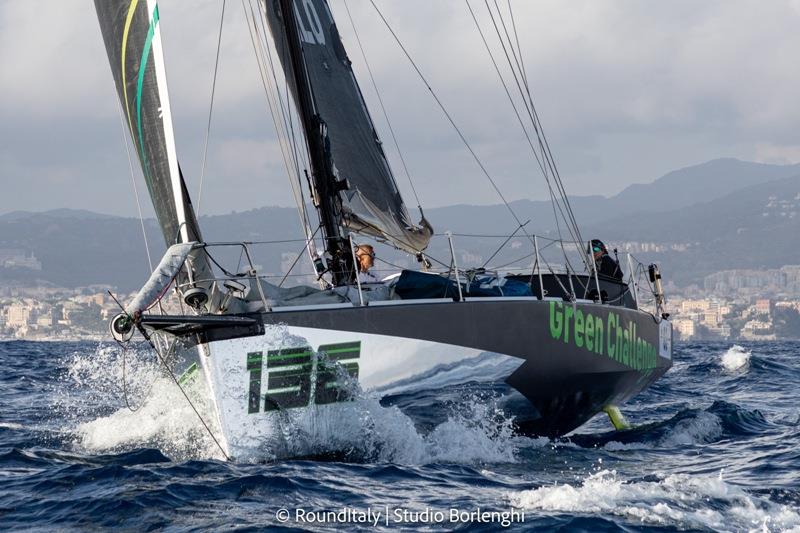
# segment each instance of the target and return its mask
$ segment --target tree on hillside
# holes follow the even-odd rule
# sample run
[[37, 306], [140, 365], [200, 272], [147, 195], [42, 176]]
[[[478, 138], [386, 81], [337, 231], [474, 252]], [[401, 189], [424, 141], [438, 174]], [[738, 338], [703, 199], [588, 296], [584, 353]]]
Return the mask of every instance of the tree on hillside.
[[793, 308], [787, 307], [776, 307], [774, 310], [774, 317], [773, 322], [777, 338], [785, 338], [796, 339], [800, 338], [800, 312]]

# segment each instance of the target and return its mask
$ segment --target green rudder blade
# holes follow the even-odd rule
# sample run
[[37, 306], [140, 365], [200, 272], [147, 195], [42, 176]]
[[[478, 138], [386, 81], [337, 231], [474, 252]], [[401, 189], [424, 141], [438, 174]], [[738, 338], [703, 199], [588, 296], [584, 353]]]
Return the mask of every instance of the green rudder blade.
[[626, 430], [631, 428], [631, 427], [618, 407], [614, 405], [610, 405], [603, 408], [603, 410], [608, 416], [612, 424], [616, 430]]

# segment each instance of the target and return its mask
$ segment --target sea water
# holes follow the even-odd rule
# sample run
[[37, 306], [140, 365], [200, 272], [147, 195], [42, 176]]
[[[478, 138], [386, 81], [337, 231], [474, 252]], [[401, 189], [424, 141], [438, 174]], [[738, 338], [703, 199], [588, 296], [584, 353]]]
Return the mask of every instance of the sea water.
[[[282, 527], [317, 530], [428, 529], [496, 529], [643, 530], [800, 531], [800, 342], [775, 342], [754, 344], [710, 343], [676, 344], [674, 366], [659, 382], [622, 408], [634, 430], [614, 432], [603, 414], [564, 439], [518, 437], [513, 430], [513, 422], [491, 390], [475, 385], [397, 397], [390, 406], [364, 393], [349, 415], [335, 422], [302, 421], [284, 430], [284, 451], [253, 464], [228, 463], [176, 385], [163, 376], [151, 351], [142, 345], [126, 351], [111, 342], [0, 342], [0, 529], [83, 531], [110, 528], [126, 531], [227, 529], [254, 530]], [[213, 432], [218, 430], [204, 400], [203, 382], [190, 383], [187, 392]], [[333, 436], [344, 452], [334, 455], [322, 453]]]

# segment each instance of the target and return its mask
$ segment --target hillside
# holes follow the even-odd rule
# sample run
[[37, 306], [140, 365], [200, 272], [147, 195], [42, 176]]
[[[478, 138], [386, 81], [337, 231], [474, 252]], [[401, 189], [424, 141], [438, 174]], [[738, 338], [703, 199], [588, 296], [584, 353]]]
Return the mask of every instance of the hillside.
[[[732, 268], [771, 268], [798, 262], [797, 236], [800, 225], [800, 166], [774, 166], [724, 159], [672, 172], [647, 185], [633, 185], [614, 197], [577, 197], [571, 202], [581, 224], [585, 238], [599, 237], [610, 243], [645, 242], [682, 251], [648, 252], [639, 258], [661, 262], [666, 276], [682, 284], [695, 282], [710, 272]], [[33, 253], [43, 267], [39, 270], [0, 267], [0, 281], [46, 282], [61, 286], [80, 286], [98, 283], [115, 285], [124, 290], [137, 289], [149, 273], [139, 220], [66, 209], [41, 213], [15, 212], [0, 216], [0, 251]], [[266, 207], [243, 212], [201, 218], [205, 241], [268, 241], [297, 239], [301, 237], [295, 208]], [[503, 205], [475, 206], [459, 205], [426, 210], [426, 215], [440, 232], [507, 234], [514, 229], [513, 219]], [[256, 262], [264, 272], [280, 273], [287, 258], [300, 251], [303, 243], [283, 243], [256, 247]], [[533, 219], [527, 231], [545, 234], [550, 231], [551, 207], [547, 202], [518, 201], [512, 205], [522, 220]], [[146, 225], [153, 261], [157, 261], [166, 246], [154, 220], [147, 220]], [[477, 258], [490, 256], [496, 241], [461, 241], [457, 243]], [[448, 252], [436, 248], [432, 253], [446, 256]]]

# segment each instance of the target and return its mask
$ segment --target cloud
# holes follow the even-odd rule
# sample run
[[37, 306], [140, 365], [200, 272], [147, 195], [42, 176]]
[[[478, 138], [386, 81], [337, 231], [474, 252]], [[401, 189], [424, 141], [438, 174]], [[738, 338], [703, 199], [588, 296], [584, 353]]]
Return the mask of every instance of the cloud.
[[[758, 3], [742, 0], [676, 1], [659, 3], [540, 0], [535, 2], [512, 0], [522, 53], [536, 104], [568, 190], [576, 194], [611, 194], [634, 182], [649, 181], [670, 170], [722, 156], [780, 162], [797, 161], [795, 146], [800, 107], [795, 104], [800, 77], [795, 55], [800, 46], [798, 0]], [[92, 2], [50, 2], [47, 6], [27, 0], [6, 0], [0, 4], [0, 184], [7, 190], [16, 183], [15, 193], [0, 197], [0, 210], [49, 208], [63, 201], [75, 207], [134, 214], [126, 151], [119, 136], [118, 104]], [[527, 144], [463, 0], [375, 0], [508, 198], [544, 197], [546, 193]], [[202, 205], [207, 214], [274, 204], [293, 205], [240, 3], [228, 1]], [[381, 94], [424, 206], [458, 203], [495, 203], [498, 199], [367, 0], [350, 0], [349, 5]], [[201, 167], [221, 5], [217, 0], [161, 0], [161, 24], [179, 154], [191, 192], [196, 195]], [[330, 3], [362, 88], [408, 203], [414, 203], [342, 1]], [[502, 69], [508, 70], [483, 1], [470, 0]]]
[[755, 160], [761, 162], [775, 164], [795, 164], [800, 163], [800, 145], [782, 145], [758, 144]]

